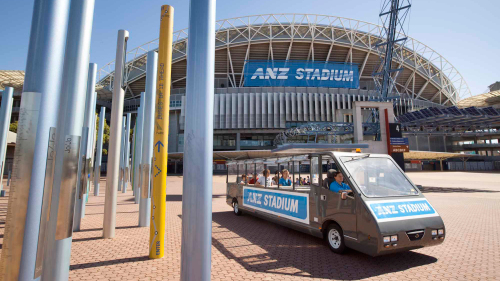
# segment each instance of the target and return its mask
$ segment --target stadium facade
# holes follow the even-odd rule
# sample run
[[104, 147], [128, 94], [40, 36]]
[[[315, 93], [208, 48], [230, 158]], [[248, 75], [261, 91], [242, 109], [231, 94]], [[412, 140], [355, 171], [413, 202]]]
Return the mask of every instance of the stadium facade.
[[[268, 14], [220, 20], [216, 23], [214, 125], [214, 151], [263, 150], [275, 148], [283, 138], [295, 132], [299, 133], [287, 138], [288, 142], [354, 143], [364, 141], [381, 142], [380, 132], [383, 128], [379, 125], [377, 130], [376, 109], [362, 108], [364, 139], [354, 138], [353, 112], [356, 103], [379, 100], [371, 74], [379, 65], [380, 59], [376, 52], [381, 27], [367, 22], [333, 16], [294, 14]], [[442, 152], [463, 152], [469, 150], [488, 156], [494, 155], [498, 149], [490, 140], [498, 138], [497, 127], [477, 122], [458, 127], [451, 123], [441, 128], [430, 121], [424, 125], [407, 119], [405, 123], [397, 117], [427, 108], [445, 109], [440, 112], [440, 118], [450, 121], [446, 108], [457, 106], [461, 100], [471, 96], [467, 83], [453, 65], [427, 45], [409, 37], [403, 49], [400, 45], [396, 53], [400, 63], [394, 62], [393, 68], [403, 68], [397, 78], [395, 87], [402, 97], [393, 103], [395, 121], [403, 122], [404, 136], [409, 137], [410, 150]], [[174, 32], [171, 98], [170, 104], [169, 153], [182, 152], [184, 136], [185, 102], [192, 95], [185, 92], [188, 29]], [[157, 48], [158, 40], [156, 39], [128, 52], [125, 74], [125, 112], [135, 112], [139, 104], [139, 95], [145, 90], [146, 72], [146, 52]], [[97, 90], [100, 105], [110, 106], [111, 99], [114, 63], [110, 62], [99, 71]], [[487, 147], [467, 147], [463, 145], [471, 138], [478, 144], [485, 135], [491, 145]], [[334, 134], [314, 134], [306, 133], [311, 126], [321, 131], [335, 130]], [[481, 118], [489, 116], [481, 110]]]

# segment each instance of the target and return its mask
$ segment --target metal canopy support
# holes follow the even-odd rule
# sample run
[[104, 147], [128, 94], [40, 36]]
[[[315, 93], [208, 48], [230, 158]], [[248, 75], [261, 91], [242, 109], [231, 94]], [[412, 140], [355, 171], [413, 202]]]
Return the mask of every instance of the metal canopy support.
[[71, 248], [78, 163], [78, 159], [85, 108], [85, 93], [88, 75], [90, 46], [94, 8], [94, 0], [71, 1], [65, 52], [63, 75], [59, 108], [55, 147], [56, 152], [54, 170], [54, 178], [51, 196], [50, 217], [47, 232], [47, 240], [43, 263], [42, 280], [68, 280], [69, 274]]
[[149, 51], [147, 59], [147, 69], [146, 86], [145, 99], [143, 137], [142, 166], [141, 170], [142, 174], [141, 179], [141, 196], [139, 210], [139, 227], [150, 227], [151, 197], [151, 166], [153, 155], [154, 125], [155, 104], [156, 96], [157, 69], [158, 59], [158, 54], [154, 51]]
[[5, 161], [7, 141], [7, 137], [9, 130], [13, 100], [13, 87], [6, 87], [2, 94], [2, 101], [0, 111], [0, 192], [3, 188], [3, 176], [5, 165]]
[[183, 216], [182, 224], [181, 261], [181, 280], [210, 280], [211, 272], [211, 241], [212, 219], [212, 176], [213, 154], [213, 120], [215, 45], [215, 0], [191, 0], [190, 7], [188, 50], [189, 61], [187, 67], [187, 92], [190, 98], [187, 98], [186, 113], [184, 158], [183, 196], [182, 209]]
[[[4, 280], [39, 280], [41, 272], [35, 270], [36, 266], [41, 216], [45, 182], [48, 146], [50, 134], [50, 128], [56, 126], [64, 58], [65, 42], [68, 16], [69, 0], [35, 0], [34, 4], [22, 100], [19, 115], [19, 123], [12, 177], [4, 235], [0, 271]], [[32, 121], [34, 126], [28, 134], [32, 136], [24, 140], [22, 127]], [[15, 197], [16, 191], [24, 195], [24, 199]], [[8, 212], [15, 209], [17, 212]]]
[[99, 119], [99, 124], [97, 142], [97, 149], [95, 165], [94, 176], [94, 196], [99, 196], [100, 175], [101, 175], [102, 154], [103, 138], [105, 119], [105, 113], [106, 109], [105, 107], [101, 107], [101, 109]]
[[124, 91], [122, 87], [123, 83], [123, 71], [125, 63], [126, 43], [129, 36], [128, 31], [124, 30], [119, 30], [118, 33], [116, 58], [115, 69], [115, 75], [113, 91], [113, 99], [111, 115], [110, 138], [108, 154], [105, 203], [103, 226], [103, 238], [113, 238], [115, 235], [115, 226], [116, 208], [117, 192], [119, 177], [120, 138], [122, 130], [122, 121], [124, 98]]

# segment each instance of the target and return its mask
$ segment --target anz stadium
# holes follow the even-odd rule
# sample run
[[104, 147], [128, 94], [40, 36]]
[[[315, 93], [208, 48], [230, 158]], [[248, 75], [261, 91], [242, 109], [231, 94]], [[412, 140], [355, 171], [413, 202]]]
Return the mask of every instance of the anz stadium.
[[[381, 39], [381, 26], [362, 21], [334, 16], [303, 14], [267, 14], [220, 20], [216, 22], [215, 49], [214, 151], [252, 152], [270, 150], [284, 143], [346, 143], [373, 142], [370, 146], [378, 152], [376, 142], [382, 142], [385, 128], [376, 107], [361, 107], [362, 121], [356, 123], [356, 103], [369, 102], [389, 103], [380, 99], [373, 76], [379, 69], [381, 57], [376, 51]], [[470, 140], [476, 140], [489, 133], [496, 139], [500, 113], [493, 108], [460, 107], [460, 101], [472, 96], [465, 79], [449, 61], [423, 42], [407, 37], [405, 44], [396, 48], [391, 67], [399, 70], [392, 91], [398, 93], [397, 99], [391, 100], [391, 117], [403, 128], [403, 136], [408, 138], [409, 150], [448, 153], [473, 153], [489, 156], [499, 152], [495, 145], [486, 147], [468, 146]], [[170, 105], [169, 152], [175, 160], [175, 153], [182, 155], [184, 137], [185, 101], [190, 98], [190, 93], [186, 93], [186, 79], [188, 28], [174, 32], [171, 94]], [[136, 112], [141, 93], [145, 91], [147, 52], [158, 49], [158, 38], [127, 52], [127, 61], [125, 69], [125, 112]], [[114, 62], [110, 62], [99, 70], [97, 88], [98, 104], [111, 108]], [[362, 126], [363, 137], [356, 137], [355, 129]], [[448, 159], [434, 155], [432, 159]]]

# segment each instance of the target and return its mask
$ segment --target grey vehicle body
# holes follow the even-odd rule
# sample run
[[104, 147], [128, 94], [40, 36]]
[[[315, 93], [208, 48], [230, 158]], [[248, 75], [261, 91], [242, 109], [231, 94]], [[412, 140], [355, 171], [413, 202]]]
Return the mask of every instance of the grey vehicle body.
[[[302, 175], [310, 176], [312, 181], [309, 186], [275, 187], [258, 188], [253, 185], [241, 183], [238, 179], [234, 182], [228, 181], [227, 186], [227, 204], [234, 207], [237, 202], [240, 210], [244, 212], [320, 238], [325, 238], [326, 232], [330, 224], [337, 224], [342, 229], [344, 246], [372, 256], [376, 256], [441, 244], [444, 240], [446, 232], [444, 224], [437, 211], [432, 215], [425, 215], [409, 217], [397, 217], [390, 219], [378, 219], [370, 205], [377, 206], [386, 202], [426, 202], [430, 205], [424, 196], [399, 167], [389, 155], [336, 152], [328, 152], [325, 153], [301, 155], [310, 160], [300, 161], [304, 163], [310, 162], [310, 173]], [[369, 159], [374, 158], [381, 159], [390, 165], [394, 165], [391, 171], [395, 174], [399, 173], [396, 178], [412, 186], [413, 190], [411, 195], [391, 196], [372, 196], [361, 188], [360, 179], [356, 180], [352, 170], [346, 167], [347, 162], [346, 157], [350, 157], [354, 161], [359, 161], [361, 167], [363, 158]], [[262, 211], [244, 203], [243, 192], [244, 187], [255, 189], [278, 191], [282, 193], [303, 194], [308, 195], [308, 223], [300, 222], [289, 219], [283, 216]], [[350, 186], [353, 191], [346, 194], [336, 193], [323, 187], [323, 172], [319, 173], [319, 179], [314, 183], [313, 161], [324, 164], [327, 158], [330, 164], [335, 164], [337, 169], [344, 174], [344, 182]], [[384, 237], [397, 235], [397, 241], [384, 242]], [[433, 231], [442, 230], [440, 234], [434, 234]], [[391, 177], [380, 172], [380, 176]], [[294, 162], [293, 158], [289, 158], [289, 162]], [[322, 165], [318, 171], [322, 171]]]

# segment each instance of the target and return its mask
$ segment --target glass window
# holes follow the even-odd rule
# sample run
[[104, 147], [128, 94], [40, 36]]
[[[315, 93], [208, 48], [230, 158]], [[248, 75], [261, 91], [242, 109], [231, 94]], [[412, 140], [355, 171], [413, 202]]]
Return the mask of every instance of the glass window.
[[230, 164], [232, 165], [228, 165], [228, 183], [236, 183], [237, 181], [239, 171], [238, 167], [239, 168], [237, 164]]
[[319, 185], [319, 168], [320, 170], [319, 162], [319, 158], [318, 156], [314, 156], [311, 160], [311, 173], [312, 179], [310, 180], [311, 184], [318, 185]]
[[367, 197], [388, 197], [399, 196], [418, 195], [418, 192], [399, 169], [393, 161], [387, 158], [383, 158], [369, 157], [369, 155], [361, 155], [357, 156], [342, 157], [340, 158], [351, 175], [353, 180]]

